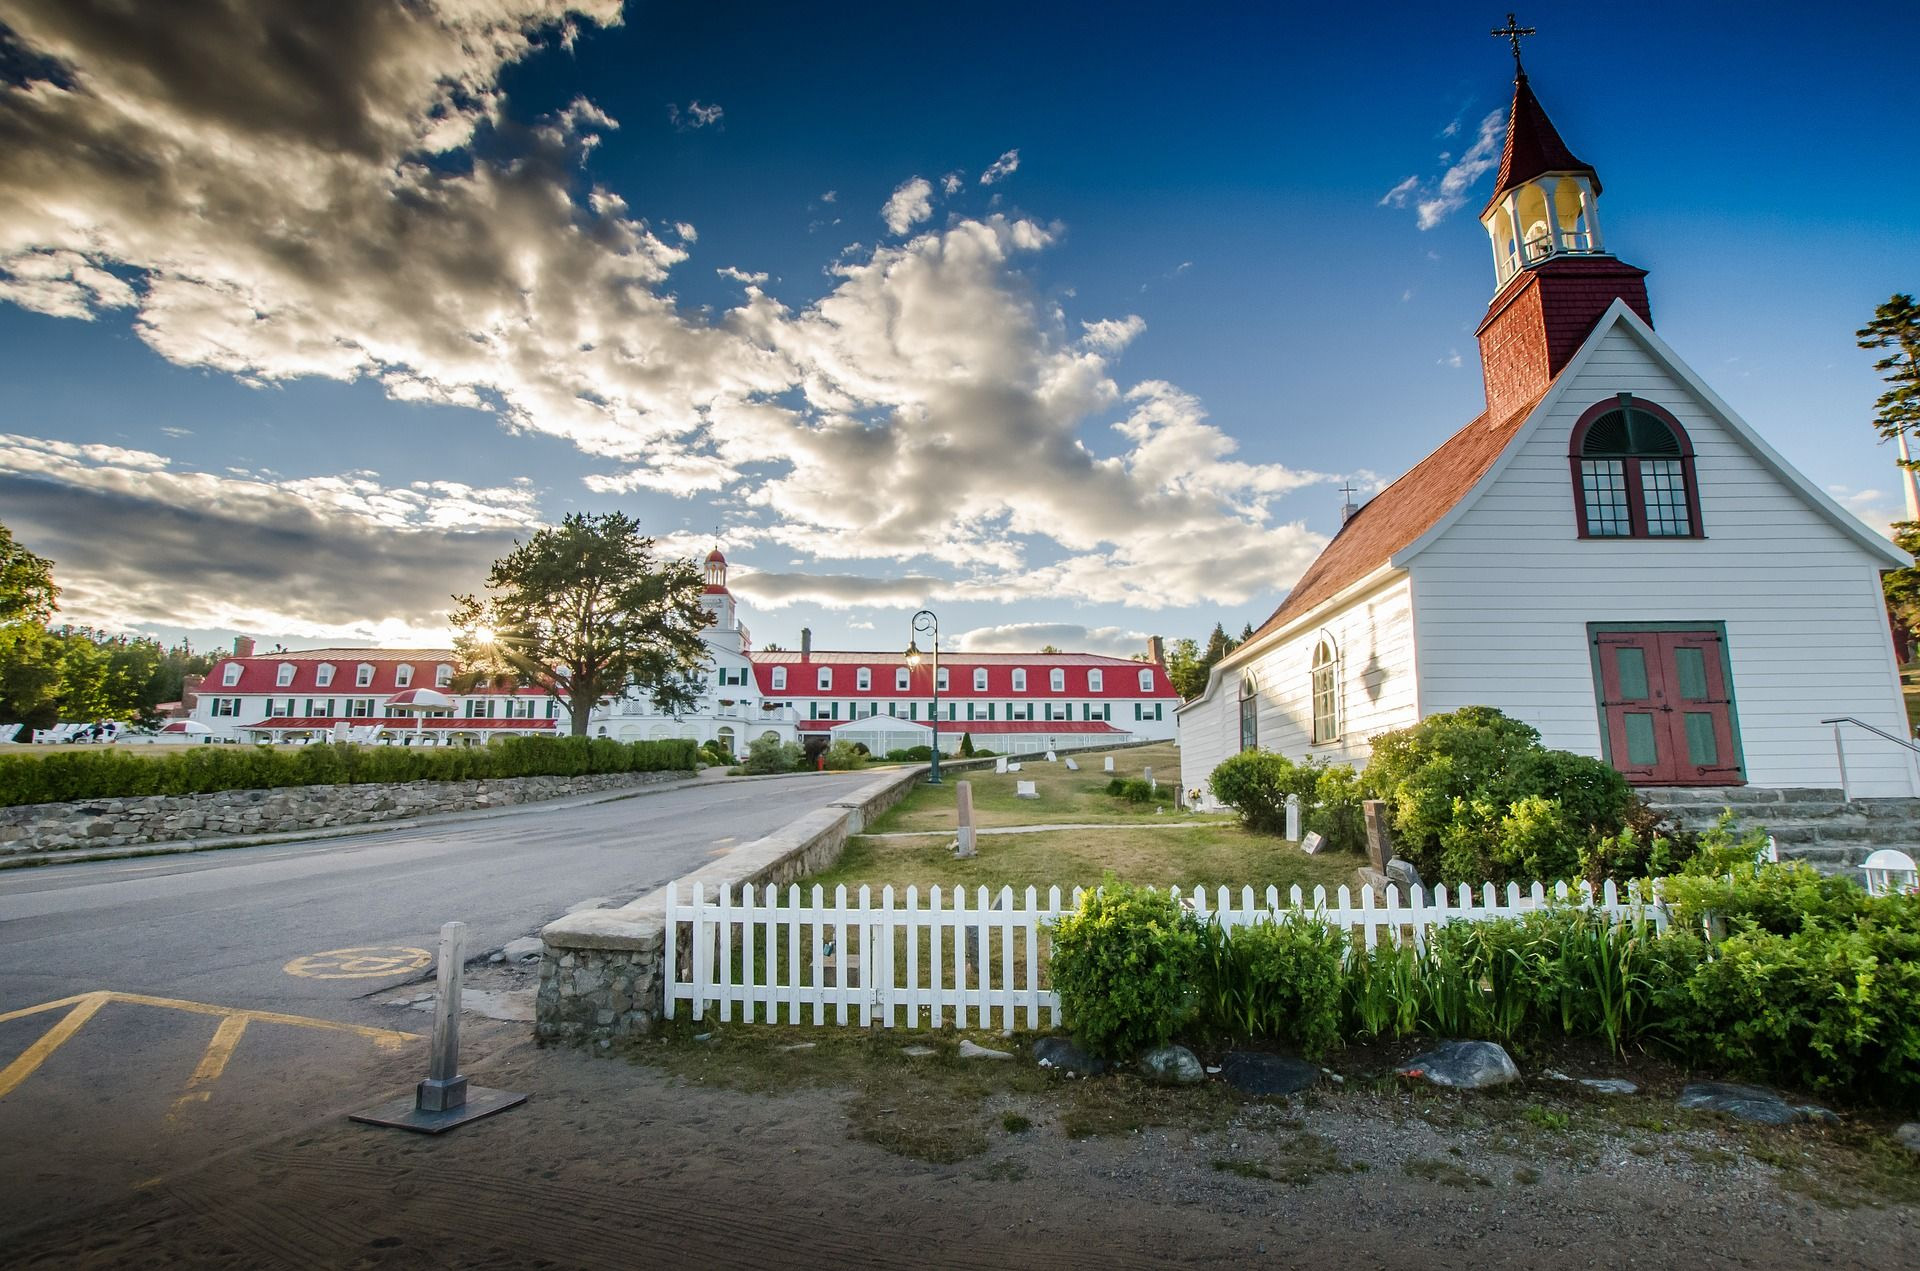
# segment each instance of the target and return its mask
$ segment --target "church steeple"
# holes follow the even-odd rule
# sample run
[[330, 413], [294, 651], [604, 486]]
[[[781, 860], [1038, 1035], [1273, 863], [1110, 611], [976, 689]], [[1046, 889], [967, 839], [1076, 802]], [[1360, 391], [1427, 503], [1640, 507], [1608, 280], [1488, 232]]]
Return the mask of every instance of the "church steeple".
[[1519, 40], [1534, 30], [1518, 27], [1510, 13], [1507, 28], [1492, 33], [1512, 41], [1515, 60], [1514, 93], [1500, 166], [1492, 196], [1480, 218], [1493, 246], [1497, 291], [1478, 331], [1490, 418], [1501, 421], [1542, 394], [1615, 300], [1622, 300], [1651, 323], [1644, 271], [1615, 259], [1605, 248], [1596, 209], [1602, 186], [1595, 168], [1575, 156], [1545, 112], [1520, 61]]

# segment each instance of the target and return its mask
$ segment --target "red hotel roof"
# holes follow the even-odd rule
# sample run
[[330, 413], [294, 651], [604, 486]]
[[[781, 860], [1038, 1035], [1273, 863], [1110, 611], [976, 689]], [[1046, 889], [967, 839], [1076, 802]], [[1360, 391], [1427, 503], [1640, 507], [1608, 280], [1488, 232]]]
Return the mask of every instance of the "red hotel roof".
[[299, 730], [330, 729], [337, 723], [356, 729], [376, 726], [395, 732], [412, 732], [424, 726], [423, 731], [525, 729], [550, 730], [557, 728], [557, 721], [550, 719], [513, 719], [431, 716], [423, 719], [412, 715], [392, 717], [277, 717], [239, 726], [244, 730]]
[[[949, 687], [940, 691], [943, 698], [956, 700], [988, 698], [1001, 699], [1086, 698], [1097, 699], [1179, 698], [1163, 668], [1153, 664], [1087, 654], [991, 654], [969, 653], [941, 657], [940, 666], [949, 673]], [[908, 689], [896, 689], [896, 672], [905, 664], [899, 653], [815, 652], [805, 659], [798, 653], [753, 654], [755, 676], [762, 695], [793, 698], [831, 697], [845, 699], [920, 698], [931, 697], [931, 668], [925, 665], [910, 672]], [[771, 670], [777, 666], [788, 668], [786, 688], [773, 689]], [[987, 689], [975, 691], [973, 672], [978, 668], [987, 669]], [[1064, 688], [1050, 689], [1050, 672], [1057, 667], [1065, 672]], [[857, 670], [862, 667], [871, 669], [870, 688], [858, 689]], [[1096, 691], [1088, 688], [1087, 671], [1102, 671], [1102, 687]], [[1026, 688], [1017, 690], [1013, 686], [1014, 669], [1026, 670]], [[832, 687], [819, 688], [818, 675], [823, 668], [832, 672]], [[1139, 672], [1150, 670], [1152, 687], [1144, 692], [1139, 685]]]
[[[971, 733], [975, 735], [1042, 734], [1075, 735], [1122, 734], [1126, 731], [1104, 721], [991, 721], [942, 720], [937, 723], [937, 732], [944, 734]], [[859, 724], [899, 725], [922, 728], [926, 727], [925, 721], [911, 721], [883, 715], [878, 715], [855, 720], [800, 720], [797, 727], [800, 732], [825, 732], [837, 727]]]
[[[234, 694], [284, 695], [315, 694], [387, 696], [403, 690], [397, 681], [398, 668], [404, 664], [412, 667], [410, 688], [434, 688], [439, 665], [459, 666], [452, 649], [387, 650], [383, 649], [320, 649], [220, 659], [208, 673], [198, 692], [203, 696]], [[544, 690], [529, 685], [513, 690], [477, 689], [452, 696], [545, 696]], [[364, 686], [356, 684], [357, 669], [362, 663], [373, 667], [372, 683]], [[238, 664], [243, 669], [238, 684], [225, 684], [225, 667], [231, 664]], [[294, 667], [292, 682], [284, 686], [277, 683], [278, 669], [283, 663]], [[319, 667], [329, 664], [334, 668], [331, 685], [318, 683]]]

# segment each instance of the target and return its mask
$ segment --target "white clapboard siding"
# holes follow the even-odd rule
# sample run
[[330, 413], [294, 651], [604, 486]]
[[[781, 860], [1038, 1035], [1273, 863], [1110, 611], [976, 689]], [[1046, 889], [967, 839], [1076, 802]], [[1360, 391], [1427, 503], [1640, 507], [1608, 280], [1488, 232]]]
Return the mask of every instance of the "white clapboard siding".
[[[1047, 925], [1079, 904], [1082, 890], [990, 889], [882, 888], [877, 901], [866, 886], [851, 899], [842, 885], [829, 898], [818, 885], [805, 895], [798, 886], [708, 890], [698, 883], [684, 899], [676, 882], [667, 889], [664, 1012], [672, 1020], [685, 1002], [693, 1018], [748, 1022], [876, 1027], [1049, 1028], [1060, 1024], [1059, 996], [1045, 986]], [[1505, 887], [1411, 889], [1312, 890], [1172, 889], [1177, 900], [1197, 915], [1230, 929], [1306, 915], [1355, 934], [1355, 948], [1409, 942], [1421, 949], [1430, 930], [1445, 923], [1513, 917], [1554, 904], [1591, 907], [1624, 921], [1642, 918], [1664, 928], [1665, 912], [1631, 893], [1623, 898], [1610, 880], [1596, 896], [1591, 887]]]

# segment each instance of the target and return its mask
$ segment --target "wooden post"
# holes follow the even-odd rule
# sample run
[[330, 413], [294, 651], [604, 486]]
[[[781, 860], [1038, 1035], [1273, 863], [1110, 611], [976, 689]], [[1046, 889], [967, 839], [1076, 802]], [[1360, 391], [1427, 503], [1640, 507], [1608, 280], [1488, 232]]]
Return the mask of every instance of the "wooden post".
[[459, 1074], [459, 1039], [460, 1005], [466, 926], [463, 922], [450, 922], [442, 926], [437, 965], [437, 989], [428, 1078], [418, 1085], [417, 1105], [421, 1111], [440, 1112], [460, 1108], [467, 1100], [467, 1080]]
[[970, 781], [958, 781], [956, 785], [957, 827], [957, 842], [956, 857], [962, 859], [973, 858], [976, 854], [973, 809], [973, 799]]

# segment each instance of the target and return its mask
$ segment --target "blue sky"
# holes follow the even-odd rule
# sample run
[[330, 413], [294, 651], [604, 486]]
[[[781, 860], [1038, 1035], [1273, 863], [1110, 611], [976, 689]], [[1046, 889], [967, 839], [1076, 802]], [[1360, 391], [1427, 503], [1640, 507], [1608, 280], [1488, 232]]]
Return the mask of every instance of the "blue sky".
[[[1505, 114], [1512, 60], [1486, 32], [1505, 15], [1468, 6], [1285, 7], [975, 5], [968, 9], [626, 4], [446, 1], [410, 17], [373, 0], [328, 7], [262, 3], [188, 25], [155, 8], [97, 19], [91, 4], [0, 0], [9, 46], [0, 77], [0, 519], [58, 563], [70, 617], [214, 642], [241, 630], [287, 644], [433, 639], [449, 592], [471, 589], [513, 535], [575, 509], [626, 508], [671, 549], [703, 553], [718, 526], [759, 641], [893, 647], [922, 602], [977, 648], [1059, 644], [1128, 652], [1148, 633], [1186, 636], [1263, 619], [1336, 523], [1340, 482], [1390, 480], [1482, 407], [1473, 329], [1493, 288], [1479, 211], [1491, 171], [1430, 226], [1382, 197], [1411, 176], [1427, 196]], [[1535, 88], [1574, 151], [1601, 171], [1601, 220], [1612, 250], [1649, 270], [1656, 326], [1790, 460], [1877, 524], [1897, 508], [1893, 469], [1867, 424], [1877, 384], [1851, 333], [1889, 293], [1920, 286], [1920, 179], [1883, 117], [1920, 38], [1920, 15], [1895, 4], [1808, 15], [1796, 5], [1543, 5], [1525, 55]]]

